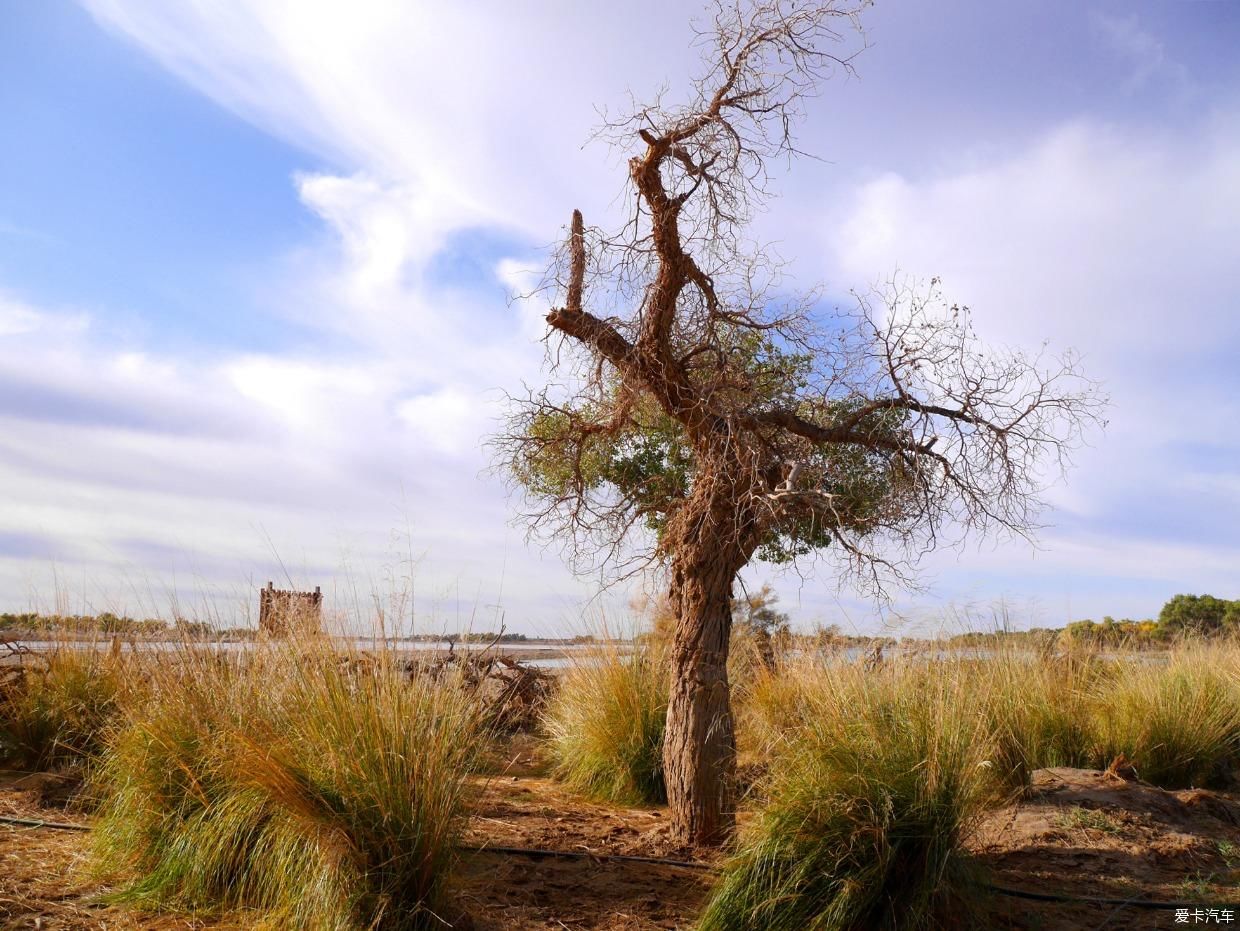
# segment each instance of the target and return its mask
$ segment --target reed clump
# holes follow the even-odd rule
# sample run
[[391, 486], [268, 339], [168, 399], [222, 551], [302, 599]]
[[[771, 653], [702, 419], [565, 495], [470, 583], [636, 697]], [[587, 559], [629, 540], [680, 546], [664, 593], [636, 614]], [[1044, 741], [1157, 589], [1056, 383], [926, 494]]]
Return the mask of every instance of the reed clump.
[[1097, 688], [1095, 719], [1098, 750], [1095, 761], [1100, 768], [1122, 755], [1131, 763], [1140, 779], [1168, 789], [1224, 785], [1233, 779], [1233, 770], [1240, 755], [1240, 683], [1227, 672], [1236, 657], [1223, 647], [1204, 647], [1175, 650], [1165, 662], [1151, 662], [1134, 659], [1117, 662]]
[[[1018, 792], [1028, 786], [1034, 770], [1060, 766], [1104, 769], [1120, 755], [1134, 766], [1140, 779], [1166, 789], [1233, 783], [1240, 758], [1240, 649], [1233, 643], [1182, 644], [1169, 652], [1100, 654], [1089, 651], [1052, 652], [993, 649], [980, 656], [972, 650], [925, 656], [910, 655], [870, 673], [887, 677], [892, 669], [923, 664], [956, 681], [962, 705], [984, 718], [992, 778], [1004, 789]], [[756, 675], [738, 697], [739, 742], [747, 758], [765, 760], [771, 747], [805, 724], [807, 683], [815, 682], [814, 664], [783, 659], [770, 671]], [[820, 658], [817, 666], [860, 664]]]
[[100, 811], [93, 842], [95, 870], [121, 881], [115, 898], [155, 909], [197, 913], [252, 909], [271, 927], [310, 929], [427, 928], [442, 925], [449, 870], [467, 799], [467, 781], [482, 743], [476, 707], [453, 683], [407, 676], [396, 662], [349, 663], [325, 648], [264, 645], [243, 656], [188, 650], [153, 678], [150, 699], [127, 708], [92, 781]]
[[657, 640], [646, 638], [628, 649], [608, 644], [573, 660], [547, 705], [542, 722], [555, 777], [585, 796], [619, 804], [659, 803], [667, 799], [663, 776], [662, 750], [669, 686], [663, 648]]
[[140, 679], [127, 659], [91, 645], [81, 647], [63, 646], [18, 668], [7, 669], [0, 681], [0, 763], [31, 769], [48, 770], [88, 763], [100, 751], [106, 729], [119, 712], [123, 698], [137, 687]]
[[1003, 650], [960, 666], [968, 681], [966, 700], [986, 716], [992, 748], [993, 775], [1002, 787], [1018, 792], [1028, 787], [1035, 770], [1054, 766], [1088, 767], [1096, 764], [1099, 754], [1097, 719], [1097, 692], [1108, 671], [1103, 663], [1089, 654], [1054, 655]]
[[970, 865], [961, 852], [961, 841], [995, 789], [988, 771], [991, 745], [984, 718], [969, 707], [962, 677], [955, 668], [895, 664], [869, 671], [858, 663], [786, 663], [781, 677], [761, 684], [755, 694], [777, 735], [764, 745], [770, 766], [758, 792], [763, 805], [745, 834], [699, 924], [702, 931], [742, 929], [856, 929], [956, 927], [969, 908]]

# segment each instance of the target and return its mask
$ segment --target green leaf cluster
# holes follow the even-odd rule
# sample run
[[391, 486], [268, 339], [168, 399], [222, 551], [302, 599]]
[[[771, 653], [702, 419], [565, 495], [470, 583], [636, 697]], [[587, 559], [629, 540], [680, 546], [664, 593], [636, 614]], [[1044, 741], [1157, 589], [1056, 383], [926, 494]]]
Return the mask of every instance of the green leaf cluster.
[[[534, 497], [552, 501], [587, 499], [630, 507], [644, 527], [661, 538], [670, 516], [691, 492], [698, 462], [683, 426], [642, 389], [616, 382], [605, 386], [604, 397], [579, 400], [575, 405], [544, 408], [524, 422], [521, 451], [514, 464], [515, 478]], [[781, 501], [780, 517], [757, 547], [756, 557], [769, 563], [786, 563], [830, 545], [838, 531], [861, 535], [897, 521], [910, 505], [918, 477], [913, 466], [881, 443], [905, 438], [907, 412], [884, 410], [871, 413], [857, 427], [857, 432], [880, 442], [867, 446], [854, 444], [812, 444], [777, 427], [750, 436], [775, 474], [794, 461], [801, 463], [797, 491], [815, 492], [814, 503]], [[814, 359], [810, 354], [790, 352], [753, 333], [741, 333], [726, 341], [726, 349], [710, 363], [688, 369], [691, 379], [710, 386], [710, 394], [723, 409], [759, 414], [767, 410], [789, 410], [825, 428], [851, 417], [870, 400], [859, 395], [813, 400]]]

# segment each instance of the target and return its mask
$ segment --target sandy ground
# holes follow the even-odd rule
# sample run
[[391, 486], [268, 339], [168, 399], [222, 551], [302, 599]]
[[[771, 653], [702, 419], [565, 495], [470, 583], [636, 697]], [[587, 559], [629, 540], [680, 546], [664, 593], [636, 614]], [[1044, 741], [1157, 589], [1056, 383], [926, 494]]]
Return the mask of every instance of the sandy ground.
[[[1240, 899], [1240, 796], [1196, 790], [1168, 792], [1092, 771], [1048, 770], [1038, 773], [1031, 794], [1021, 802], [990, 813], [968, 846], [999, 885], [1052, 894], [1190, 902], [1207, 909]], [[689, 928], [709, 889], [711, 874], [673, 866], [591, 859], [540, 859], [483, 852], [465, 855], [455, 895], [470, 917], [457, 925], [487, 931], [666, 929]], [[540, 774], [532, 743], [519, 741], [504, 755], [503, 773], [480, 783], [480, 801], [464, 842], [473, 845], [547, 848], [592, 853], [692, 858], [668, 842], [665, 809], [623, 808], [583, 802]], [[97, 901], [107, 889], [85, 877], [86, 834], [0, 826], [0, 928], [85, 929], [251, 928], [245, 914], [207, 922], [172, 916], [144, 915]], [[1110, 906], [1034, 902], [994, 896], [984, 927], [1000, 929], [1135, 929], [1184, 927], [1171, 911], [1148, 911]], [[63, 791], [57, 781], [0, 773], [0, 814], [87, 823], [87, 817], [63, 807]]]
[[[1232, 928], [1240, 924], [1240, 795], [1194, 790], [1170, 792], [1092, 770], [1053, 769], [1036, 772], [1030, 795], [1019, 803], [989, 814], [969, 846], [989, 869], [995, 885], [1067, 896], [1181, 902], [1203, 908], [1233, 908]], [[1101, 905], [1046, 904], [996, 896], [992, 908], [997, 925], [1023, 929], [1134, 929], [1183, 927], [1173, 910], [1151, 910]]]

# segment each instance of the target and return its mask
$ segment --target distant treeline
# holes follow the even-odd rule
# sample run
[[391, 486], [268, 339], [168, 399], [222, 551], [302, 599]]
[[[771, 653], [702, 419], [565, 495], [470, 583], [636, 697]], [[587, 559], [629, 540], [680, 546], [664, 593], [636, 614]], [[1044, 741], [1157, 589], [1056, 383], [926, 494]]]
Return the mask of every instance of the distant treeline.
[[255, 637], [256, 631], [248, 628], [218, 628], [206, 622], [177, 619], [171, 622], [161, 619], [137, 619], [106, 612], [95, 615], [67, 615], [27, 612], [23, 613], [0, 613], [0, 635], [12, 638], [22, 637], [31, 639], [53, 636], [119, 636], [149, 639], [190, 637], [196, 639], [243, 639]]
[[[137, 619], [106, 612], [96, 615], [66, 615], [26, 612], [22, 613], [0, 613], [0, 637], [11, 639], [36, 639], [60, 636], [94, 637], [101, 636], [118, 636], [152, 640], [177, 638], [239, 640], [255, 639], [259, 633], [256, 629], [240, 627], [221, 628], [205, 622], [177, 619], [171, 622], [161, 619]], [[456, 634], [430, 633], [407, 636], [400, 639], [411, 642], [453, 642], [465, 644], [565, 642], [578, 643], [594, 642], [594, 636], [579, 636], [568, 638], [538, 638], [519, 633], [482, 631]]]
[[[1189, 637], [1216, 637], [1240, 634], [1240, 600], [1227, 600], [1208, 595], [1175, 595], [1162, 608], [1157, 619], [1117, 619], [1107, 616], [1100, 621], [1080, 620], [1059, 628], [964, 633], [948, 638], [948, 643], [959, 646], [982, 646], [1002, 641], [1051, 646], [1071, 644], [1138, 647], [1155, 647]], [[258, 632], [251, 628], [220, 628], [202, 621], [150, 619], [136, 619], [107, 612], [96, 615], [52, 615], [29, 613], [0, 613], [0, 637], [35, 639], [54, 636], [119, 636], [150, 639], [179, 638], [241, 640], [256, 638]], [[734, 604], [737, 627], [750, 627], [777, 642], [802, 641], [802, 646], [871, 648], [895, 646], [898, 641], [889, 637], [844, 634], [835, 624], [808, 635], [792, 635], [786, 614], [771, 612], [771, 618], [751, 610], [748, 616]], [[477, 643], [596, 642], [592, 635], [567, 638], [538, 638], [519, 633], [481, 631], [456, 634], [419, 634], [400, 638], [407, 641]]]
[[542, 643], [546, 642], [557, 643], [591, 643], [596, 641], [593, 636], [577, 636], [569, 638], [549, 638], [533, 637], [520, 633], [484, 631], [480, 632], [470, 632], [446, 634], [440, 633], [430, 633], [405, 636], [400, 639], [413, 642], [485, 643]]
[[894, 648], [901, 642], [895, 637], [875, 635], [844, 634], [840, 625], [832, 624], [818, 629], [809, 635], [791, 635], [789, 642], [802, 647], [817, 649], [855, 649], [872, 650], [876, 648]]
[[1072, 622], [1061, 628], [1036, 628], [1025, 631], [1002, 631], [990, 633], [968, 633], [949, 638], [952, 644], [982, 645], [997, 640], [1025, 640], [1043, 644], [1075, 643], [1104, 646], [1156, 647], [1188, 637], [1212, 638], [1240, 634], [1240, 600], [1221, 599], [1211, 595], [1179, 594], [1170, 599], [1162, 608], [1157, 619], [1116, 619], [1107, 615], [1098, 621], [1088, 619]]

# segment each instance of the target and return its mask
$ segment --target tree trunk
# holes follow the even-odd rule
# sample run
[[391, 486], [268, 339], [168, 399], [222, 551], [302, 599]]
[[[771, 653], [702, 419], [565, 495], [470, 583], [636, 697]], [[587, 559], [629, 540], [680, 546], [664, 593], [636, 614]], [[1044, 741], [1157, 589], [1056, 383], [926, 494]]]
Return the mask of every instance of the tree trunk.
[[735, 740], [730, 705], [727, 659], [731, 624], [731, 592], [736, 569], [720, 546], [698, 540], [679, 548], [673, 560], [670, 598], [677, 617], [671, 657], [671, 684], [663, 751], [664, 773], [673, 829], [682, 843], [715, 847], [730, 838], [734, 825]]

